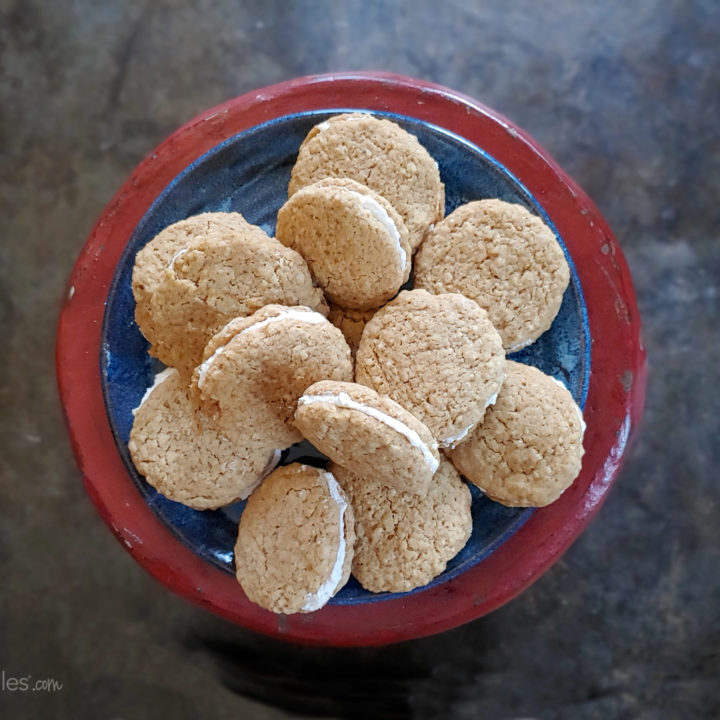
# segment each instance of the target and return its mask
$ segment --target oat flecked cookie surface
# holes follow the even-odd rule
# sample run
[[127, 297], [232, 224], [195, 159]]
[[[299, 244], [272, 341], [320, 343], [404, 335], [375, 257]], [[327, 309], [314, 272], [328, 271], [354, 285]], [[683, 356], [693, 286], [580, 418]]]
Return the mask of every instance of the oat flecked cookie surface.
[[582, 460], [584, 424], [581, 411], [563, 384], [534, 367], [508, 361], [507, 376], [494, 406], [490, 408], [483, 422], [466, 441], [447, 453], [456, 468], [469, 480], [486, 493], [489, 498], [508, 506], [545, 506], [556, 500], [572, 483], [580, 472]]
[[394, 296], [409, 277], [411, 264], [407, 230], [402, 219], [385, 198], [353, 180], [331, 178], [303, 187], [291, 196], [278, 212], [276, 235], [281, 243], [299, 252], [306, 260], [314, 278], [329, 300], [344, 307], [360, 309], [376, 308]]
[[387, 486], [373, 476], [371, 467], [360, 477], [334, 463], [329, 467], [346, 493], [354, 510], [356, 539], [352, 573], [364, 588], [373, 592], [406, 592], [426, 584], [446, 569], [447, 564], [465, 545], [471, 534], [472, 524], [470, 491], [449, 462], [443, 458], [426, 494], [420, 494], [401, 491]]
[[409, 232], [410, 245], [413, 250], [419, 246], [427, 229], [444, 216], [444, 188], [436, 162], [414, 136], [390, 120], [377, 118], [365, 113], [349, 113], [335, 116], [313, 127], [301, 145], [296, 163], [292, 171], [288, 192], [290, 196], [305, 186], [328, 177], [353, 179], [367, 186], [387, 199], [402, 217]]
[[[230, 213], [202, 213], [169, 225], [144, 246], [137, 254], [132, 275], [132, 287], [135, 300], [139, 304], [151, 297], [160, 278], [176, 254], [185, 248], [192, 241], [213, 232], [222, 232], [224, 228], [229, 231], [238, 226], [238, 214]], [[244, 224], [245, 219], [239, 216]]]
[[252, 424], [276, 448], [283, 449], [300, 440], [302, 436], [292, 423], [297, 401], [307, 387], [320, 380], [352, 381], [353, 369], [350, 350], [341, 332], [322, 315], [305, 307], [289, 307], [269, 304], [247, 318], [237, 318], [229, 323], [211, 339], [205, 349], [202, 363], [195, 372], [194, 383], [199, 391], [202, 406], [229, 435], [238, 430], [242, 433], [250, 415], [253, 419]]
[[243, 440], [237, 433], [233, 441], [218, 431], [213, 422], [199, 411], [178, 371], [169, 368], [158, 376], [153, 387], [149, 389], [135, 413], [129, 444], [131, 456], [137, 469], [153, 487], [170, 499], [200, 510], [217, 508], [246, 497], [269, 469], [276, 458], [272, 448], [249, 433]]
[[439, 464], [437, 444], [428, 428], [397, 403], [365, 386], [354, 383], [323, 381], [310, 385], [299, 400], [294, 424], [312, 444], [336, 463], [358, 474], [370, 467], [374, 477], [395, 488], [416, 492], [425, 492]]
[[166, 228], [138, 253], [133, 276], [133, 288], [136, 299], [136, 319], [141, 332], [151, 342], [150, 354], [188, 375], [200, 361], [203, 349], [212, 335], [235, 317], [249, 315], [267, 304], [302, 305], [326, 312], [322, 290], [314, 286], [306, 263], [299, 254], [269, 236], [260, 228], [250, 224], [238, 213], [206, 213], [179, 222]]
[[392, 398], [426, 425], [443, 448], [460, 443], [482, 419], [503, 381], [506, 360], [500, 338], [490, 322], [486, 312], [473, 301], [459, 294], [433, 295], [423, 290], [402, 291], [395, 299], [380, 309], [366, 325], [356, 356], [355, 380]]
[[570, 276], [568, 263], [553, 231], [539, 218], [520, 205], [496, 199], [486, 199], [462, 205], [435, 226], [428, 234], [416, 257], [414, 272], [415, 286], [437, 293], [457, 292], [473, 299], [486, 309], [493, 324], [500, 334], [507, 352], [513, 352], [533, 342], [550, 327], [559, 310]]
[[344, 492], [330, 472], [299, 464], [292, 464], [274, 470], [250, 497], [241, 517], [235, 549], [236, 577], [249, 599], [272, 612], [285, 614], [310, 612], [320, 609], [348, 580], [352, 562], [355, 537], [353, 511]]

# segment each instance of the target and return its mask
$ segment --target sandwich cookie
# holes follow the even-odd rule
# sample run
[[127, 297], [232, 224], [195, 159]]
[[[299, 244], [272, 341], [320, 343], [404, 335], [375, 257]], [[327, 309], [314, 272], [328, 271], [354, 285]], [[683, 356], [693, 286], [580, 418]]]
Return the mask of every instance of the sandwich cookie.
[[274, 470], [250, 497], [242, 513], [235, 550], [236, 576], [246, 595], [253, 602], [272, 612], [285, 614], [314, 612], [324, 606], [336, 592], [344, 586], [349, 577], [355, 541], [353, 511], [344, 492], [330, 472], [296, 463]]
[[239, 213], [203, 213], [172, 224], [160, 232], [137, 253], [132, 275], [132, 289], [138, 308], [136, 312], [142, 313], [146, 301], [152, 296], [161, 277], [172, 261], [173, 257], [195, 239], [212, 234], [231, 230], [246, 223]]
[[400, 287], [409, 277], [411, 264], [407, 230], [402, 219], [386, 199], [356, 181], [344, 179], [327, 179], [304, 187], [294, 194], [278, 211], [276, 234], [281, 243], [299, 252], [306, 260], [316, 283], [322, 288], [330, 301], [347, 308], [366, 309], [378, 307], [396, 294]]
[[483, 422], [466, 441], [447, 453], [454, 466], [471, 482], [483, 490], [490, 499], [510, 507], [545, 506], [555, 501], [572, 483], [580, 472], [584, 450], [582, 444], [585, 427], [581, 411], [563, 384], [533, 367], [508, 360], [507, 376], [494, 406], [489, 409]]
[[136, 468], [154, 488], [169, 499], [199, 510], [218, 508], [248, 496], [266, 473], [273, 469], [278, 457], [264, 439], [249, 433], [244, 437], [239, 433], [231, 440], [217, 429], [209, 418], [200, 413], [177, 369], [167, 369], [158, 375], [153, 386], [148, 389], [135, 413], [129, 443], [129, 450]]
[[349, 345], [354, 358], [365, 326], [370, 319], [375, 314], [376, 309], [364, 310], [356, 310], [344, 308], [336, 305], [330, 304], [328, 319], [331, 323], [340, 329]]
[[416, 258], [414, 273], [415, 286], [436, 293], [458, 292], [474, 300], [488, 312], [491, 321], [500, 334], [506, 352], [514, 352], [532, 343], [550, 327], [560, 308], [570, 275], [567, 261], [553, 231], [539, 218], [520, 205], [508, 203], [497, 199], [488, 199], [468, 203], [458, 208], [429, 232]]
[[372, 468], [373, 477], [392, 487], [415, 492], [425, 492], [440, 463], [437, 444], [428, 428], [393, 400], [380, 395], [370, 388], [353, 383], [322, 381], [309, 386], [298, 401], [298, 408], [295, 414], [295, 425], [312, 444], [336, 463], [359, 475], [368, 468]]
[[471, 534], [472, 524], [470, 492], [450, 463], [443, 458], [427, 492], [423, 494], [401, 491], [388, 486], [374, 475], [372, 468], [367, 468], [361, 477], [335, 464], [331, 465], [331, 470], [347, 494], [354, 511], [356, 539], [352, 573], [364, 588], [373, 592], [405, 592], [425, 585], [445, 570], [447, 564], [465, 545]]
[[433, 295], [423, 290], [402, 291], [398, 297], [376, 312], [365, 328], [356, 356], [356, 381], [392, 398], [426, 425], [442, 447], [451, 447], [463, 440], [483, 418], [486, 407], [493, 402], [503, 380], [506, 362], [501, 340], [484, 310], [475, 302], [459, 294]]
[[311, 129], [301, 146], [291, 176], [288, 191], [290, 197], [303, 187], [328, 177], [349, 178], [365, 185], [386, 198], [402, 217], [409, 233], [410, 246], [412, 250], [419, 246], [427, 229], [444, 216], [444, 188], [436, 162], [414, 136], [393, 122], [361, 113], [350, 113], [332, 117]]
[[195, 370], [194, 383], [198, 390], [202, 406], [231, 437], [237, 431], [242, 437], [249, 413], [254, 419], [254, 425], [264, 437], [271, 439], [272, 447], [283, 449], [303, 438], [292, 423], [297, 401], [307, 387], [320, 380], [352, 381], [353, 368], [350, 350], [341, 332], [322, 315], [305, 307], [289, 307], [269, 304], [249, 317], [234, 319], [212, 338], [205, 349], [202, 364]]
[[[136, 317], [140, 330], [151, 343], [150, 353], [188, 375], [200, 361], [203, 350], [210, 337], [234, 317], [248, 316], [266, 304], [305, 305], [327, 313], [321, 289], [314, 286], [306, 263], [298, 253], [267, 236], [261, 228], [247, 223], [239, 213], [211, 213], [182, 221], [164, 230], [139, 253], [135, 269]], [[153, 267], [152, 280], [147, 280], [149, 262]], [[165, 258], [165, 266], [160, 266], [160, 256]], [[169, 256], [169, 246], [174, 253]]]

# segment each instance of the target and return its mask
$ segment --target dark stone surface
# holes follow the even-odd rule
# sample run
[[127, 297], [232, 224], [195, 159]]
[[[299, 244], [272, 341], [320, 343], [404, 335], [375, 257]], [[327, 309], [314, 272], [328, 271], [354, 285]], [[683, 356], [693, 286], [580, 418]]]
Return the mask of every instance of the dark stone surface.
[[[718, 403], [720, 336], [717, 325], [720, 272], [720, 7], [715, 0], [479, 3], [453, 2], [171, 2], [12, 1], [0, 0], [0, 334], [4, 347], [1, 380], [0, 669], [8, 677], [56, 678], [64, 687], [57, 692], [0, 691], [2, 718], [257, 718], [316, 717], [618, 719], [717, 718], [720, 714], [720, 563]], [[332, 69], [386, 69], [434, 80], [475, 97], [510, 116], [539, 140], [594, 198], [615, 232], [631, 266], [645, 327], [651, 375], [643, 430], [610, 498], [593, 525], [550, 572], [519, 598], [487, 618], [440, 636], [383, 649], [331, 651], [286, 646], [230, 626], [164, 591], [119, 548], [86, 498], [72, 457], [56, 393], [53, 360], [55, 327], [65, 281], [95, 217], [143, 155], [192, 115], [241, 92], [299, 75]]]

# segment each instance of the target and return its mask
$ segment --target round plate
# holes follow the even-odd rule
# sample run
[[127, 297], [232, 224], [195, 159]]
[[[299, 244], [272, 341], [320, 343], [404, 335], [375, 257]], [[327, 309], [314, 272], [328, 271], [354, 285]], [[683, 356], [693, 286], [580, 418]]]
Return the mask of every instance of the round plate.
[[[99, 219], [73, 272], [58, 333], [58, 375], [75, 451], [89, 492], [104, 518], [135, 557], [167, 586], [237, 623], [283, 638], [335, 645], [381, 644], [438, 632], [486, 613], [521, 591], [557, 559], [593, 515], [613, 480], [628, 439], [641, 414], [646, 370], [635, 302], [627, 270], [616, 243], [591, 202], [535, 143], [499, 115], [446, 89], [397, 76], [354, 74], [306, 78], [248, 94], [203, 114], [176, 132], [142, 163]], [[581, 475], [559, 501], [541, 510], [504, 508], [473, 492], [474, 533], [465, 548], [429, 586], [403, 595], [367, 593], [353, 580], [324, 609], [310, 615], [279, 617], [248, 602], [233, 576], [232, 553], [241, 504], [219, 511], [195, 512], [156, 493], [136, 472], [126, 450], [132, 413], [157, 369], [147, 355], [147, 345], [136, 326], [130, 280], [135, 253], [167, 224], [200, 212], [237, 210], [272, 234], [277, 210], [284, 202], [289, 174], [300, 143], [311, 126], [332, 114], [352, 107], [389, 117], [416, 135], [438, 163], [447, 194], [446, 213], [470, 199], [498, 197], [525, 205], [553, 227], [570, 261], [573, 277], [552, 330], [514, 358], [537, 366], [565, 383], [586, 412], [585, 456]], [[302, 454], [302, 447], [284, 454], [286, 463]]]
[[[277, 212], [286, 199], [289, 179], [299, 146], [312, 127], [343, 109], [287, 115], [238, 134], [209, 151], [176, 177], [151, 206], [135, 230], [119, 262], [108, 294], [102, 332], [102, 382], [110, 422], [127, 468], [147, 502], [186, 545], [207, 560], [233, 575], [233, 549], [237, 535], [237, 524], [243, 502], [216, 512], [199, 512], [169, 500], [154, 490], [136, 471], [127, 449], [135, 409], [160, 368], [148, 355], [148, 345], [135, 324], [131, 277], [137, 252], [167, 225], [199, 212], [238, 211], [273, 236]], [[446, 214], [470, 200], [492, 196], [522, 205], [552, 224], [540, 205], [508, 170], [476, 146], [434, 125], [396, 114], [376, 113], [380, 117], [388, 117], [414, 134], [437, 161], [446, 189]], [[587, 316], [579, 280], [571, 265], [572, 279], [553, 327], [531, 346], [512, 357], [537, 366], [566, 384], [581, 407], [584, 403], [590, 371]], [[486, 557], [526, 521], [533, 510], [509, 508], [490, 501], [473, 488], [473, 534], [462, 552], [449, 563], [446, 571], [432, 581], [431, 586], [448, 580]], [[377, 601], [393, 595], [367, 593], [354, 579], [330, 602], [334, 604]], [[286, 451], [282, 464], [312, 454], [312, 445], [305, 443]]]

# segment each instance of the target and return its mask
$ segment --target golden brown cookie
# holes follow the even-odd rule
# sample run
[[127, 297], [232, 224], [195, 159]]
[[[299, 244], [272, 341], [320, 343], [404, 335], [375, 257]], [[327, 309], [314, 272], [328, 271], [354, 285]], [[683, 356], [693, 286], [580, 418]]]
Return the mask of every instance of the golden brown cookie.
[[136, 297], [136, 320], [141, 331], [151, 344], [150, 353], [187, 375], [200, 361], [203, 349], [211, 336], [233, 318], [249, 315], [267, 304], [306, 305], [326, 313], [322, 291], [314, 286], [306, 263], [299, 254], [266, 235], [262, 229], [246, 222], [240, 213], [207, 213], [171, 225], [154, 238], [137, 256], [132, 284]]
[[449, 462], [443, 458], [426, 494], [420, 494], [401, 491], [387, 486], [373, 475], [371, 467], [360, 477], [333, 463], [330, 469], [347, 494], [354, 511], [356, 539], [352, 573], [364, 588], [373, 592], [405, 592], [424, 585], [444, 571], [447, 564], [465, 545], [471, 534], [472, 524], [470, 491]]
[[274, 470], [250, 497], [241, 517], [235, 551], [236, 578], [250, 600], [273, 612], [286, 614], [311, 612], [320, 609], [348, 580], [353, 557], [354, 535], [353, 512], [343, 491], [329, 471], [292, 463]]
[[320, 380], [329, 379], [351, 382], [353, 373], [351, 354], [343, 335], [324, 316], [305, 307], [291, 307], [268, 305], [250, 316], [233, 320], [211, 339], [204, 352], [204, 360], [195, 372], [195, 381], [204, 408], [228, 434], [247, 431], [242, 427], [250, 414], [254, 418], [253, 426], [277, 448], [283, 449], [300, 440], [302, 436], [292, 423], [297, 401], [307, 387]]
[[314, 446], [338, 464], [357, 474], [370, 467], [374, 477], [390, 486], [414, 492], [425, 492], [439, 464], [437, 444], [427, 427], [390, 398], [380, 395], [368, 387], [354, 383], [323, 381], [311, 385], [299, 399], [294, 424]]
[[474, 300], [487, 311], [493, 324], [501, 336], [506, 352], [514, 352], [530, 344], [549, 328], [558, 312], [570, 277], [568, 263], [553, 231], [539, 218], [520, 205], [508, 203], [497, 199], [473, 201], [461, 206], [434, 227], [428, 234], [417, 254], [414, 270], [415, 287], [438, 293], [458, 292]]
[[129, 449], [136, 468], [154, 488], [170, 499], [200, 510], [217, 508], [246, 497], [271, 467], [270, 463], [276, 458], [272, 447], [249, 432], [244, 438], [237, 432], [232, 441], [217, 429], [212, 420], [198, 410], [178, 372], [173, 369], [167, 369], [156, 377], [155, 383], [146, 393], [134, 414], [134, 420], [130, 436]]
[[203, 213], [172, 224], [158, 234], [137, 253], [132, 276], [132, 289], [137, 304], [143, 306], [145, 301], [152, 295], [161, 276], [172, 261], [173, 257], [191, 242], [199, 237], [203, 237], [209, 233], [220, 232], [222, 227], [230, 230], [238, 225], [238, 215], [245, 223], [244, 218], [235, 213]]
[[402, 291], [398, 297], [376, 312], [365, 328], [356, 356], [355, 380], [392, 398], [426, 425], [442, 447], [450, 447], [463, 440], [482, 419], [487, 406], [493, 402], [504, 376], [505, 358], [500, 338], [490, 322], [486, 312], [473, 301], [459, 294], [432, 295], [424, 290]]
[[393, 122], [362, 113], [350, 113], [332, 117], [314, 127], [301, 145], [296, 163], [292, 171], [288, 192], [291, 196], [303, 187], [325, 178], [349, 178], [365, 185], [386, 198], [402, 217], [408, 230], [411, 249], [417, 248], [428, 228], [444, 216], [444, 186], [440, 178], [437, 164], [415, 137]]
[[493, 500], [512, 507], [544, 506], [553, 502], [569, 487], [580, 472], [582, 462], [584, 425], [581, 411], [563, 384], [533, 367], [508, 360], [507, 376], [493, 407], [489, 409], [483, 422], [466, 441], [447, 453], [456, 468]]
[[354, 180], [330, 178], [304, 187], [290, 197], [278, 212], [276, 235], [281, 243], [299, 252], [306, 260], [316, 283], [322, 288], [329, 300], [344, 307], [360, 309], [376, 308], [394, 296], [410, 274], [410, 250], [407, 231], [402, 219], [386, 199]]
[[349, 346], [354, 357], [362, 335], [365, 326], [375, 313], [377, 309], [361, 310], [356, 310], [344, 308], [336, 305], [330, 304], [328, 318], [330, 322], [341, 330]]

